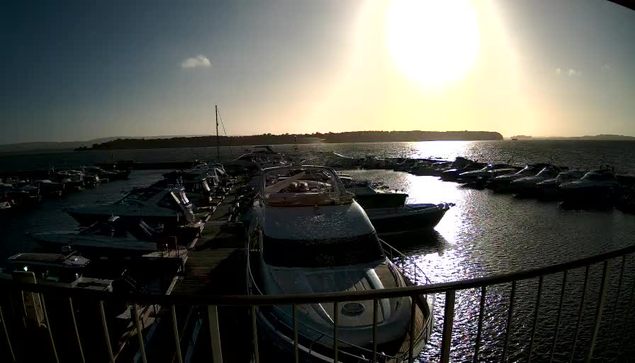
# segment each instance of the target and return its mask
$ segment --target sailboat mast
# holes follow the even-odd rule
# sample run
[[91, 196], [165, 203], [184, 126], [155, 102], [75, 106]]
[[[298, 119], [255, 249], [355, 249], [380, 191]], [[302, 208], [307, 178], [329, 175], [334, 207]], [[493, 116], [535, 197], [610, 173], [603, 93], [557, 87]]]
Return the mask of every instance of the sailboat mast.
[[218, 107], [219, 106], [215, 105], [215, 109], [216, 125], [216, 139], [217, 157], [217, 161], [220, 161], [220, 151], [219, 132], [219, 126], [218, 111]]

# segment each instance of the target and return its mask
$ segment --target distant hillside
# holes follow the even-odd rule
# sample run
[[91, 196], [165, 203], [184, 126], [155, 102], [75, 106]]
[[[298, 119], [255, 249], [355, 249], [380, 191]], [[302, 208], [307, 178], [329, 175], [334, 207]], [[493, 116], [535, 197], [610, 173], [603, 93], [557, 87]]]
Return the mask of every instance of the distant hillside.
[[511, 137], [513, 138], [529, 140], [533, 139], [534, 140], [586, 140], [609, 141], [635, 141], [635, 137], [631, 136], [620, 135], [608, 134], [600, 134], [598, 135], [590, 135], [571, 137], [534, 137], [521, 135]]
[[587, 135], [576, 138], [571, 138], [569, 139], [591, 140], [598, 140], [613, 141], [611, 140], [620, 141], [631, 141], [635, 140], [635, 137], [622, 135], [602, 134], [598, 135], [592, 136]]
[[[425, 141], [446, 140], [503, 140], [502, 134], [495, 132], [469, 131], [453, 131], [443, 132], [421, 131], [359, 131], [355, 132], [301, 134], [287, 134], [277, 135], [269, 134], [246, 136], [223, 136], [219, 137], [220, 146], [235, 145], [282, 144], [303, 144], [319, 142], [334, 143], [367, 142]], [[91, 149], [98, 150], [127, 149], [175, 148], [184, 147], [203, 147], [216, 146], [216, 136], [202, 136], [200, 137], [180, 137], [157, 139], [134, 138], [124, 139], [118, 139], [93, 145]]]
[[0, 152], [16, 152], [39, 151], [48, 151], [71, 150], [80, 147], [89, 147], [97, 143], [102, 143], [118, 139], [118, 137], [108, 137], [104, 138], [100, 138], [86, 141], [62, 142], [33, 142], [9, 144], [0, 145]]

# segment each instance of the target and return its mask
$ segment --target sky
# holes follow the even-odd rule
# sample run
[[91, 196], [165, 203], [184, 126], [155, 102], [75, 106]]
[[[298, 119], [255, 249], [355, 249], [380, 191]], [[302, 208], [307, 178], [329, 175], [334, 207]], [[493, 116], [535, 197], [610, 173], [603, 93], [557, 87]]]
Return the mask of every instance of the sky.
[[65, 1], [6, 1], [0, 14], [0, 144], [39, 141], [70, 141], [112, 136], [204, 135], [215, 133], [214, 106], [218, 105], [228, 135], [369, 130], [471, 130], [498, 131], [504, 135], [569, 136], [600, 134], [635, 134], [635, 11], [601, 0], [535, 1], [493, 0], [348, 0], [298, 1], [294, 0], [252, 1]]

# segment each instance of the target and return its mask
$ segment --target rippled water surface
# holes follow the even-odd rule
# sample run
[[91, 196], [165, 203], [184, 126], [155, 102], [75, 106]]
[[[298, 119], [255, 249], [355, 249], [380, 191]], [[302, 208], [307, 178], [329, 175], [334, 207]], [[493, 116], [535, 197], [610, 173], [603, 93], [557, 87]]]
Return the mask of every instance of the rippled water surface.
[[[635, 233], [635, 215], [627, 215], [615, 210], [605, 211], [565, 210], [553, 202], [543, 202], [466, 188], [431, 177], [420, 177], [400, 172], [351, 170], [347, 172], [357, 179], [371, 179], [408, 192], [410, 203], [451, 202], [456, 204], [445, 216], [434, 232], [417, 234], [403, 238], [389, 238], [389, 242], [415, 260], [434, 283], [488, 276], [551, 265], [633, 245]], [[452, 158], [462, 156], [489, 161], [539, 162], [549, 160], [572, 167], [593, 168], [610, 162], [622, 173], [635, 173], [635, 143], [622, 142], [519, 141], [515, 142], [449, 142], [300, 145], [302, 151], [333, 151], [352, 156], [366, 155]], [[23, 233], [76, 228], [76, 223], [61, 210], [66, 205], [116, 200], [124, 190], [153, 182], [160, 177], [161, 171], [135, 171], [130, 180], [104, 184], [95, 189], [73, 194], [59, 201], [46, 201], [37, 209], [0, 216], [0, 258], [34, 247], [34, 243]], [[585, 271], [581, 269], [569, 273], [566, 280], [563, 306], [555, 350], [553, 346], [563, 280], [562, 273], [544, 279], [532, 359], [538, 361], [552, 361], [567, 362], [574, 342]], [[71, 166], [118, 159], [134, 159], [138, 161], [181, 161], [214, 156], [215, 148], [194, 149], [136, 150], [8, 156], [0, 157], [2, 169], [46, 168], [52, 165]], [[618, 259], [611, 267], [606, 305], [600, 331], [596, 356], [614, 360], [618, 346], [633, 347], [633, 339], [622, 339], [624, 330], [632, 321], [627, 313], [635, 268], [635, 262], [630, 256], [626, 261], [623, 286], [617, 294], [622, 261]], [[532, 331], [538, 280], [520, 281], [517, 286], [507, 358], [514, 362], [526, 361]], [[490, 361], [501, 354], [505, 340], [511, 285], [488, 287], [480, 359]], [[473, 359], [479, 309], [480, 289], [457, 292], [452, 355], [457, 362]], [[591, 338], [599, 293], [602, 265], [590, 268], [588, 288], [574, 358], [582, 362]], [[436, 322], [433, 339], [421, 355], [426, 360], [438, 360], [442, 326], [444, 295], [438, 295], [435, 309]], [[293, 146], [279, 146], [281, 150], [291, 151]], [[223, 148], [223, 155], [229, 159], [229, 149]], [[239, 153], [241, 148], [233, 147], [232, 155]]]

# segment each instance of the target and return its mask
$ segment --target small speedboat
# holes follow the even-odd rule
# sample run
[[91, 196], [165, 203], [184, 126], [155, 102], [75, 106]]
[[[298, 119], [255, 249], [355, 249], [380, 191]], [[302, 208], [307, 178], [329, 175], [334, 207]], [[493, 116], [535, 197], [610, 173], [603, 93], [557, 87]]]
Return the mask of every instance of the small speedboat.
[[40, 180], [37, 180], [32, 183], [38, 186], [43, 196], [54, 196], [59, 197], [64, 193], [65, 189], [65, 184], [61, 183], [54, 182], [48, 179], [44, 179]]
[[59, 182], [65, 184], [66, 190], [73, 191], [80, 191], [84, 189], [85, 185], [83, 177], [84, 177], [83, 172], [78, 171], [74, 170], [65, 170], [63, 171], [59, 171], [54, 174], [54, 179]]
[[584, 176], [586, 172], [578, 170], [570, 170], [561, 172], [554, 178], [553, 178], [538, 182], [536, 185], [536, 191], [538, 198], [543, 199], [558, 199], [560, 196], [559, 189], [559, 185], [569, 182], [573, 181], [578, 180]]
[[492, 190], [500, 192], [508, 192], [514, 190], [511, 187], [511, 183], [516, 180], [526, 177], [534, 176], [550, 164], [528, 164], [522, 169], [516, 172], [512, 173], [502, 174], [497, 176], [490, 179], [488, 185]]
[[118, 217], [112, 217], [106, 222], [98, 222], [91, 226], [74, 231], [61, 231], [29, 234], [35, 241], [46, 247], [51, 247], [58, 250], [68, 245], [75, 250], [89, 254], [111, 254], [140, 255], [164, 249], [159, 243], [160, 239], [159, 233], [142, 221], [135, 223], [129, 223]]
[[26, 282], [50, 285], [54, 286], [112, 292], [113, 286], [113, 280], [107, 279], [84, 277], [85, 272], [91, 261], [88, 259], [75, 253], [19, 253], [8, 258], [6, 267], [0, 270], [0, 279], [13, 280], [18, 280], [22, 282]]
[[11, 193], [13, 188], [11, 184], [0, 183], [0, 212], [3, 212], [8, 211], [12, 209], [14, 205], [14, 201], [10, 193]]
[[82, 225], [87, 226], [99, 221], [106, 221], [113, 216], [119, 216], [128, 220], [142, 220], [152, 225], [162, 224], [167, 228], [188, 224], [195, 223], [195, 216], [192, 209], [192, 204], [188, 199], [182, 187], [161, 188], [141, 188], [135, 189], [116, 202], [108, 204], [77, 206], [66, 208], [66, 212]]
[[398, 208], [403, 207], [408, 196], [407, 193], [378, 189], [368, 184], [364, 185], [354, 185], [348, 188], [347, 190], [355, 195], [355, 199], [365, 210], [377, 208]]
[[467, 183], [479, 181], [486, 181], [498, 175], [501, 175], [505, 173], [513, 173], [519, 170], [518, 168], [511, 166], [507, 164], [490, 164], [480, 169], [460, 173], [457, 179], [458, 182], [463, 183]]
[[[409, 285], [409, 280], [386, 256], [385, 250], [365, 212], [345, 189], [334, 170], [324, 167], [294, 166], [263, 169], [262, 188], [253, 205], [252, 218], [248, 232], [247, 265], [247, 277], [250, 294], [275, 295], [347, 292], [403, 287]], [[415, 308], [416, 320], [423, 323], [415, 327], [413, 353], [416, 358], [430, 335], [433, 320], [431, 304], [423, 296], [414, 298], [404, 297], [377, 300], [381, 311], [377, 319], [376, 340], [379, 361], [408, 361], [408, 347], [411, 313], [411, 307]], [[298, 305], [297, 327], [298, 337], [297, 347], [301, 361], [320, 362], [333, 362], [334, 305], [327, 303]], [[340, 361], [345, 362], [365, 362], [372, 355], [373, 337], [373, 300], [353, 300], [339, 305], [338, 343]], [[289, 306], [256, 307], [255, 312], [262, 338], [283, 353], [275, 356], [276, 361], [283, 361], [283, 354], [294, 352], [293, 309]]]
[[538, 193], [537, 184], [543, 181], [555, 178], [558, 176], [561, 170], [560, 168], [552, 165], [548, 165], [543, 168], [539, 173], [534, 176], [521, 177], [521, 178], [515, 180], [510, 183], [510, 189], [518, 195], [521, 196], [533, 196]]
[[452, 203], [440, 203], [438, 204], [405, 204], [398, 208], [383, 208], [365, 209], [366, 212], [373, 225], [379, 234], [390, 234], [403, 233], [434, 228], [438, 224], [445, 214], [453, 205]]
[[579, 180], [564, 183], [559, 186], [559, 191], [564, 202], [568, 205], [607, 205], [612, 204], [616, 196], [616, 192], [619, 188], [620, 184], [616, 178], [614, 171], [608, 168], [603, 168], [598, 170], [588, 172]]
[[99, 176], [96, 174], [84, 174], [83, 178], [84, 180], [85, 186], [89, 188], [92, 188], [96, 186], [101, 182]]
[[83, 171], [88, 174], [97, 175], [101, 179], [106, 179], [110, 181], [117, 180], [122, 180], [127, 179], [131, 173], [132, 169], [122, 170], [115, 170], [117, 169], [110, 170], [106, 170], [100, 167], [94, 166], [83, 166]]
[[440, 178], [444, 181], [457, 181], [460, 175], [460, 174], [481, 169], [487, 165], [483, 163], [471, 162], [467, 164], [462, 166], [454, 166], [450, 169], [443, 171]]

